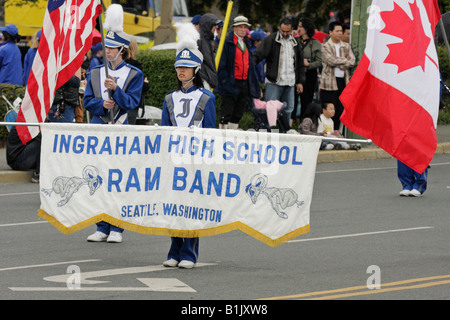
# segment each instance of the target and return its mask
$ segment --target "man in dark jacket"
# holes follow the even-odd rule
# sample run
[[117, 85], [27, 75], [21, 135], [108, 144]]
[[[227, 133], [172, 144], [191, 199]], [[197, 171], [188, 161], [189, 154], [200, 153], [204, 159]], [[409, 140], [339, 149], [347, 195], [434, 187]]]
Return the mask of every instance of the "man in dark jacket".
[[303, 85], [305, 81], [305, 69], [302, 49], [295, 38], [292, 36], [293, 22], [291, 18], [283, 18], [280, 23], [279, 31], [266, 37], [253, 53], [253, 60], [255, 65], [264, 59], [266, 64], [266, 86], [265, 101], [276, 100], [286, 102], [286, 109], [282, 110], [282, 117], [279, 121], [283, 131], [289, 130], [291, 114], [294, 108], [294, 103], [295, 91], [300, 94], [303, 90]]
[[216, 87], [218, 83], [217, 78], [217, 74], [212, 44], [214, 40], [214, 32], [217, 28], [218, 24], [221, 22], [215, 15], [210, 13], [207, 13], [202, 16], [200, 20], [199, 27], [200, 38], [197, 43], [199, 51], [203, 54], [203, 63], [199, 72], [202, 79], [204, 87], [210, 91]]
[[233, 26], [233, 31], [228, 34], [226, 38], [218, 69], [218, 85], [214, 93], [221, 95], [222, 99], [220, 122], [220, 128], [227, 129], [236, 129], [247, 105], [253, 106], [253, 98], [261, 98], [261, 91], [257, 79], [254, 65], [252, 61], [252, 54], [249, 50], [251, 46], [251, 41], [246, 35], [247, 30], [250, 25], [247, 18], [243, 16], [237, 16], [234, 20]]

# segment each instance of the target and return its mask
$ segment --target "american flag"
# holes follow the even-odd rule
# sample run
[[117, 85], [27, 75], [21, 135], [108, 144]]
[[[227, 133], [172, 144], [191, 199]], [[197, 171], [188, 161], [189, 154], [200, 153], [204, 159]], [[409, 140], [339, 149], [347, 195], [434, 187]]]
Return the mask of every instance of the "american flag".
[[[96, 19], [102, 12], [101, 0], [49, 0], [44, 18], [39, 47], [32, 66], [24, 98], [16, 122], [39, 123], [43, 122], [53, 102], [55, 91], [72, 77], [81, 65], [87, 52], [91, 48], [92, 38], [92, 33], [96, 24]], [[16, 128], [22, 143], [26, 143], [39, 134], [39, 127], [16, 126]]]

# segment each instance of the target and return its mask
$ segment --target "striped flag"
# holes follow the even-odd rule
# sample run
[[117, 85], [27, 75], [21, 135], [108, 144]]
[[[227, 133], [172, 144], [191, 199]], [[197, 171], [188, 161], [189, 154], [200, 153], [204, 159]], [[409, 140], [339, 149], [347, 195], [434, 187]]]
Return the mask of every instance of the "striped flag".
[[[96, 24], [96, 18], [102, 13], [101, 0], [49, 0], [44, 18], [39, 47], [32, 66], [25, 95], [16, 122], [39, 123], [44, 121], [54, 99], [55, 91], [72, 77], [81, 65], [87, 52], [91, 48], [92, 38], [92, 33]], [[39, 132], [39, 127], [16, 126], [17, 131], [21, 140], [24, 144], [35, 137]]]

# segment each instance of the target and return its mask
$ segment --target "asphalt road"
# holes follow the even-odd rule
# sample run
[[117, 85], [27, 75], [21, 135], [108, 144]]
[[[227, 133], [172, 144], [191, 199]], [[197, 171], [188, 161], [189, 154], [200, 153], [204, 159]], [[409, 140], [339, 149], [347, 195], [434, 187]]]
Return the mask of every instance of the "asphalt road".
[[[198, 267], [188, 270], [162, 268], [161, 264], [165, 259], [171, 240], [167, 237], [143, 235], [125, 231], [123, 244], [88, 243], [85, 238], [96, 229], [94, 225], [70, 235], [64, 235], [37, 215], [39, 204], [38, 184], [24, 183], [0, 185], [0, 299], [59, 299], [106, 299], [182, 301], [173, 312], [201, 312], [201, 309], [181, 309], [201, 300], [221, 301], [221, 309], [217, 308], [215, 314], [226, 313], [225, 301], [244, 301], [256, 299], [355, 299], [360, 300], [411, 299], [442, 300], [450, 299], [450, 155], [436, 155], [429, 170], [429, 183], [427, 192], [420, 198], [404, 198], [397, 196], [401, 188], [396, 176], [396, 160], [388, 159], [318, 164], [311, 213], [311, 232], [273, 249], [240, 231], [200, 239], [200, 257]], [[243, 309], [228, 307], [230, 312], [250, 311]]]

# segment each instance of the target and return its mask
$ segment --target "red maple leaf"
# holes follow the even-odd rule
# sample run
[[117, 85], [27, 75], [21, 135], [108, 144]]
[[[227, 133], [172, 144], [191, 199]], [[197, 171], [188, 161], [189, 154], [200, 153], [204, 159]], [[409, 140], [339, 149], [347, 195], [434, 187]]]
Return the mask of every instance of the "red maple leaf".
[[436, 62], [428, 56], [426, 52], [431, 40], [425, 33], [420, 16], [420, 11], [417, 5], [417, 0], [410, 6], [413, 18], [411, 19], [401, 7], [394, 2], [394, 9], [391, 11], [385, 11], [380, 13], [381, 17], [385, 24], [385, 28], [380, 32], [397, 37], [403, 40], [402, 42], [387, 45], [389, 49], [389, 54], [383, 63], [393, 64], [397, 65], [398, 69], [397, 73], [419, 66], [425, 71], [425, 61], [427, 57], [437, 66]]

